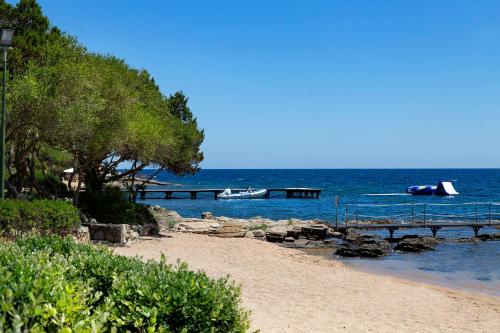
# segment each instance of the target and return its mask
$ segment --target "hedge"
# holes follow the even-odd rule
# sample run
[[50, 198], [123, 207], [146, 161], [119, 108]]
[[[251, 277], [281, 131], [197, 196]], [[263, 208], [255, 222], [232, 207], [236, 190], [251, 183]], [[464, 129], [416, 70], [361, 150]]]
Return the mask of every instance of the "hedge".
[[248, 327], [248, 314], [240, 308], [240, 290], [228, 278], [212, 279], [202, 272], [191, 272], [185, 264], [168, 265], [163, 256], [160, 262], [150, 261], [144, 262], [137, 258], [129, 258], [115, 255], [108, 249], [87, 244], [77, 244], [71, 238], [63, 239], [55, 236], [21, 237], [14, 243], [0, 243], [0, 331], [64, 332], [244, 332]]
[[56, 233], [64, 231], [71, 231], [80, 224], [80, 220], [78, 211], [71, 203], [61, 200], [36, 200], [32, 201], [24, 200], [13, 200], [7, 199], [5, 200], [0, 200], [0, 231], [9, 234], [16, 234], [34, 230], [43, 233]]

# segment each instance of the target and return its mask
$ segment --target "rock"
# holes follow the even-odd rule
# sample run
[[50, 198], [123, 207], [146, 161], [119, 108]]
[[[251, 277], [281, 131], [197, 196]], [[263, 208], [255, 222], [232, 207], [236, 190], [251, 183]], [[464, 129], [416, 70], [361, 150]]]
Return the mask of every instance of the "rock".
[[245, 237], [247, 230], [248, 232], [248, 228], [247, 224], [239, 222], [233, 221], [228, 221], [223, 223], [222, 223], [215, 233], [211, 233], [211, 234], [218, 237], [230, 238], [231, 237]]
[[336, 254], [343, 256], [350, 257], [362, 256], [365, 257], [377, 257], [385, 255], [389, 253], [391, 249], [389, 241], [383, 240], [378, 236], [370, 235], [362, 235], [356, 232], [349, 231], [347, 237], [346, 236], [347, 243], [338, 247]]
[[310, 242], [309, 240], [303, 239], [295, 240], [295, 238], [293, 242], [284, 242], [279, 244], [282, 246], [288, 248], [296, 248], [303, 249], [307, 247], [307, 246]]
[[262, 230], [255, 230], [251, 231], [248, 231], [245, 233], [245, 237], [248, 238], [252, 238], [261, 240], [265, 240], [266, 239], [266, 235], [264, 231]]
[[199, 219], [193, 219], [195, 220], [185, 221], [178, 224], [177, 225], [177, 230], [181, 232], [188, 232], [198, 234], [208, 234], [212, 223]]
[[309, 241], [305, 246], [305, 248], [310, 249], [316, 249], [331, 248], [331, 243], [328, 243], [324, 241]]
[[362, 244], [358, 247], [358, 252], [360, 256], [367, 257], [377, 257], [382, 256], [386, 254], [390, 251], [390, 247], [389, 242], [384, 240], [376, 243], [372, 243]]
[[286, 227], [282, 226], [277, 226], [269, 229], [266, 233], [266, 240], [272, 242], [283, 242], [284, 239], [287, 235], [287, 231]]
[[202, 215], [202, 219], [209, 220], [213, 219], [213, 214], [210, 212], [203, 212]]
[[345, 240], [348, 241], [354, 241], [362, 235], [357, 231], [353, 229], [348, 229], [347, 234], [345, 236]]
[[139, 232], [138, 232], [140, 236], [154, 236], [158, 234], [158, 225], [156, 224], [145, 224], [147, 225], [140, 226]]
[[481, 234], [476, 237], [476, 238], [482, 241], [486, 241], [493, 240], [495, 239], [495, 235], [485, 234]]
[[294, 242], [295, 240], [295, 238], [293, 237], [285, 237], [284, 240], [286, 242]]
[[302, 226], [302, 232], [308, 239], [312, 239], [323, 240], [327, 235], [328, 231], [328, 227], [322, 224], [312, 224], [314, 225], [310, 225]]
[[155, 205], [151, 207], [152, 210], [157, 212], [162, 211], [162, 207], [159, 206], [159, 205]]
[[302, 232], [302, 227], [300, 226], [292, 226], [290, 229], [290, 226], [287, 230], [287, 237], [294, 237], [292, 238], [297, 239], [301, 236]]
[[345, 235], [343, 233], [335, 231], [332, 231], [330, 235], [335, 238], [342, 239], [346, 238], [345, 237]]
[[91, 240], [102, 241], [106, 241], [111, 243], [124, 244], [127, 242], [127, 224], [90, 224], [88, 227]]
[[89, 228], [85, 226], [80, 226], [77, 230], [75, 235], [74, 238], [77, 242], [82, 242], [80, 243], [89, 242], [90, 240], [90, 235]]
[[359, 256], [359, 255], [358, 251], [344, 245], [342, 246], [337, 247], [335, 254], [345, 257], [355, 257]]
[[437, 240], [432, 237], [422, 237], [418, 236], [413, 238], [414, 235], [407, 235], [408, 237], [403, 237], [401, 241], [396, 245], [395, 250], [407, 252], [418, 252], [430, 250], [434, 250], [435, 245], [437, 244]]
[[266, 235], [265, 231], [261, 230], [253, 230], [252, 233], [253, 233], [253, 237], [258, 239], [265, 240], [266, 236]]

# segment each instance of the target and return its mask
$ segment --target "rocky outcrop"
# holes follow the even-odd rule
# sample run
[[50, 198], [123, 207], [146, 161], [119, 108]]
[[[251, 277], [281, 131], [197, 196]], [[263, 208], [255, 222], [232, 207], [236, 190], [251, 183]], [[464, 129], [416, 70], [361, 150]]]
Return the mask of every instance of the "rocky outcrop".
[[248, 238], [252, 238], [262, 240], [266, 240], [266, 235], [265, 231], [261, 230], [251, 230], [253, 231], [248, 231], [245, 233], [245, 237]]
[[367, 235], [362, 235], [356, 232], [348, 232], [345, 243], [337, 247], [336, 254], [342, 256], [351, 257], [355, 257], [359, 256], [364, 257], [377, 257], [382, 256], [387, 254], [392, 250], [388, 241], [384, 240], [377, 236]]
[[303, 238], [299, 239], [295, 239], [290, 237], [286, 237], [284, 242], [279, 244], [282, 246], [287, 248], [308, 249], [319, 249], [332, 248], [333, 244], [331, 241], [327, 240], [323, 241], [319, 240], [310, 240]]
[[309, 239], [323, 240], [326, 238], [328, 231], [328, 227], [322, 224], [315, 224], [311, 225], [306, 225], [302, 226], [302, 235]]
[[281, 226], [277, 226], [271, 228], [267, 230], [266, 235], [266, 240], [270, 242], [279, 242], [279, 243], [283, 242], [285, 237], [287, 237], [288, 231], [287, 227]]
[[432, 237], [421, 236], [415, 235], [406, 235], [402, 237], [402, 238], [396, 246], [395, 250], [399, 251], [408, 252], [419, 252], [431, 250], [434, 250], [436, 244], [438, 243], [436, 239]]
[[243, 237], [245, 236], [247, 231], [248, 231], [248, 225], [244, 223], [233, 221], [226, 221], [228, 222], [221, 223], [219, 227], [215, 230], [214, 230], [209, 234], [219, 237]]

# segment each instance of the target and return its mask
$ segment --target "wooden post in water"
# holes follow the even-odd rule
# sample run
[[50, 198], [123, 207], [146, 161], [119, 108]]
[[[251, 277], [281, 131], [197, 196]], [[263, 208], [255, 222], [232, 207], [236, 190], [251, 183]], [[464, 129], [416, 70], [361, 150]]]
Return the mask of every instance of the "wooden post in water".
[[348, 220], [348, 205], [346, 205], [345, 208], [345, 218], [346, 232], [347, 234]]
[[424, 217], [424, 227], [426, 224], [426, 205], [424, 202], [424, 209], [423, 213]]
[[411, 209], [411, 223], [415, 222], [414, 221], [414, 205], [412, 202]]
[[478, 214], [477, 216], [478, 212], [478, 207], [476, 202], [475, 207], [475, 221], [477, 224], [478, 220]]
[[491, 225], [491, 203], [488, 203], [488, 220], [490, 227]]
[[335, 198], [336, 214], [335, 227], [337, 231], [338, 229], [338, 216], [339, 202], [339, 198], [337, 195]]
[[355, 221], [357, 227], [358, 225], [358, 212], [357, 214], [358, 207], [356, 203], [355, 208]]

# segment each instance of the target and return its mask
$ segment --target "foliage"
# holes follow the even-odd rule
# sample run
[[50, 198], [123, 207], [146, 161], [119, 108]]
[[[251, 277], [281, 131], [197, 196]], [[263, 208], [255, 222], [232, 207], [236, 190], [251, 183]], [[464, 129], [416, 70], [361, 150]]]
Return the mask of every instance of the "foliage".
[[167, 265], [163, 256], [160, 262], [143, 262], [137, 258], [129, 258], [113, 255], [111, 251], [102, 247], [78, 244], [71, 240], [54, 237], [23, 238], [12, 244], [0, 243], [0, 331], [63, 332], [105, 332], [114, 331], [161, 332], [244, 332], [248, 327], [248, 314], [239, 307], [240, 290], [226, 278], [216, 280], [209, 278], [202, 272], [193, 273], [185, 264], [179, 263], [175, 266]]
[[[87, 191], [100, 192], [104, 185], [136, 173], [150, 164], [180, 174], [196, 172], [203, 157], [200, 148], [204, 135], [187, 104], [188, 98], [180, 92], [165, 97], [147, 71], [134, 69], [115, 57], [90, 53], [72, 37], [62, 33], [50, 24], [35, 0], [21, 0], [15, 7], [0, 1], [0, 27], [15, 27], [14, 50], [10, 56], [12, 78], [9, 87], [9, 110], [7, 128], [9, 187], [12, 196], [27, 188], [45, 195], [45, 185], [39, 183], [35, 175], [38, 169], [57, 175], [64, 167], [74, 166], [74, 175], [85, 183]], [[132, 161], [132, 169], [122, 174], [116, 171], [122, 161]]]
[[60, 200], [36, 200], [32, 201], [22, 200], [13, 200], [8, 199], [4, 200], [0, 200], [0, 231], [9, 234], [28, 232], [34, 230], [43, 233], [55, 233], [71, 231], [80, 224], [80, 220], [77, 209], [70, 203]]
[[83, 212], [95, 218], [100, 223], [113, 223], [136, 224], [142, 225], [151, 224], [157, 224], [156, 219], [147, 206], [136, 204], [128, 201], [124, 199], [124, 193], [118, 187], [107, 187], [102, 192], [86, 192], [82, 195], [80, 204]]
[[264, 230], [264, 231], [268, 229], [269, 225], [264, 223], [260, 224], [256, 224], [250, 225], [249, 229], [250, 231], [257, 230]]

